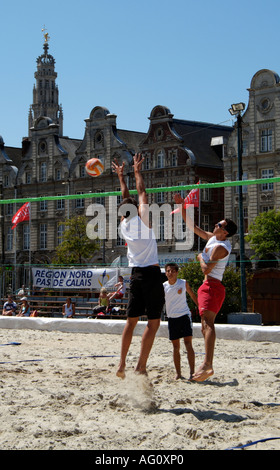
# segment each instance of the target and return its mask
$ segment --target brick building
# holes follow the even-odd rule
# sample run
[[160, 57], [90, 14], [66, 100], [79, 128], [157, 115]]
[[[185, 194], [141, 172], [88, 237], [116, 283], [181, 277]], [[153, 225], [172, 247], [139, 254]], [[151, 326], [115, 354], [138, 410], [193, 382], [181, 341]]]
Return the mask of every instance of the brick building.
[[[43, 45], [43, 54], [37, 59], [36, 82], [33, 91], [33, 102], [30, 108], [28, 119], [29, 131], [28, 136], [23, 138], [21, 149], [6, 147], [2, 138], [0, 140], [0, 174], [1, 190], [5, 199], [14, 199], [30, 197], [61, 196], [60, 200], [35, 202], [31, 204], [31, 222], [20, 223], [15, 230], [10, 229], [12, 217], [22, 204], [16, 203], [1, 206], [2, 214], [1, 232], [2, 246], [2, 264], [15, 265], [50, 263], [54, 254], [55, 247], [62, 241], [63, 229], [58, 223], [77, 214], [86, 214], [87, 206], [93, 202], [91, 198], [86, 199], [66, 200], [62, 197], [69, 194], [100, 193], [100, 198], [94, 201], [105, 205], [109, 217], [108, 198], [102, 198], [102, 192], [119, 190], [117, 176], [111, 172], [111, 162], [115, 158], [126, 162], [126, 175], [130, 190], [135, 188], [132, 165], [133, 154], [140, 151], [145, 157], [143, 172], [147, 188], [193, 184], [197, 182], [215, 182], [224, 180], [223, 165], [227, 142], [232, 132], [232, 127], [187, 120], [176, 119], [167, 107], [160, 105], [155, 106], [150, 114], [146, 132], [129, 131], [117, 128], [117, 116], [104, 107], [94, 106], [85, 122], [85, 133], [81, 139], [73, 139], [63, 135], [63, 114], [56, 83], [55, 60], [49, 53], [48, 36]], [[200, 224], [207, 230], [213, 228], [213, 224], [224, 217], [224, 189], [206, 189], [201, 192]], [[110, 264], [115, 258], [125, 255], [126, 250], [121, 239], [117, 238], [112, 240], [107, 239], [100, 244], [100, 250], [87, 262], [95, 264], [102, 263]], [[103, 162], [105, 169], [103, 175], [97, 178], [90, 178], [85, 171], [85, 162], [96, 156]], [[158, 242], [159, 254], [172, 254], [174, 250], [174, 239], [166, 240], [162, 231]], [[149, 195], [150, 202], [160, 204], [166, 202], [172, 203], [172, 193], [158, 193]], [[194, 250], [198, 247], [195, 240]], [[198, 211], [196, 217], [198, 222]]]

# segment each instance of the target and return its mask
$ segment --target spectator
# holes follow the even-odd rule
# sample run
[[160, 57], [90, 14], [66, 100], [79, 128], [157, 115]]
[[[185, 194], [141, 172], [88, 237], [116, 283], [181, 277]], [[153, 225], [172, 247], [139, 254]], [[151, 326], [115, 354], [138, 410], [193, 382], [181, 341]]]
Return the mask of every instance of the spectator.
[[126, 288], [123, 277], [119, 275], [118, 282], [114, 287], [118, 290], [109, 295], [109, 300], [111, 301], [114, 299], [122, 299], [125, 293], [126, 289]]
[[73, 318], [73, 317], [75, 314], [75, 304], [72, 302], [70, 297], [69, 296], [66, 300], [66, 303], [63, 305], [62, 310], [62, 314], [67, 318]]
[[4, 316], [12, 316], [16, 314], [17, 306], [17, 305], [13, 300], [12, 296], [10, 295], [8, 295], [7, 300], [4, 304], [2, 312], [3, 317]]
[[110, 301], [109, 298], [109, 296], [106, 289], [105, 288], [101, 288], [100, 291], [100, 293], [98, 301], [98, 306], [94, 307], [93, 310], [93, 315], [96, 315], [101, 313], [106, 314], [108, 313]]
[[23, 303], [22, 304], [19, 313], [15, 316], [24, 317], [29, 317], [31, 312], [30, 311], [30, 306], [28, 302], [27, 297], [24, 297], [19, 300]]

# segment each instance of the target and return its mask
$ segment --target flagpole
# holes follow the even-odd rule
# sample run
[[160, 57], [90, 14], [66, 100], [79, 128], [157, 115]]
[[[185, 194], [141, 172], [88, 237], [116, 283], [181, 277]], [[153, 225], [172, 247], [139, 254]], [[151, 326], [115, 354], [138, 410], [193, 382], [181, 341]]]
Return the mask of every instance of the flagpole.
[[30, 201], [29, 208], [29, 291], [32, 292], [31, 279], [31, 203]]
[[[17, 285], [17, 230], [15, 226], [14, 233], [14, 277], [15, 287], [15, 291], [16, 293]], [[17, 199], [17, 186], [15, 186], [15, 199]], [[16, 215], [17, 210], [16, 209], [16, 203], [15, 201], [14, 207], [15, 207], [14, 212]]]
[[[201, 227], [201, 200], [200, 189], [198, 189], [199, 205], [198, 210], [199, 208], [199, 217], [198, 226]], [[200, 237], [198, 237], [198, 250], [200, 253]], [[200, 181], [199, 182], [200, 184]]]

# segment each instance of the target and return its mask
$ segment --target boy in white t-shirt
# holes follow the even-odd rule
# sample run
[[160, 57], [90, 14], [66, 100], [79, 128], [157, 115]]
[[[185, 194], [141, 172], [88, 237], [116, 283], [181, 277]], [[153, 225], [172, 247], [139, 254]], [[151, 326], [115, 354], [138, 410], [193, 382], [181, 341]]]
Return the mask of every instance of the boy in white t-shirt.
[[181, 371], [180, 342], [180, 338], [184, 338], [184, 343], [186, 348], [190, 370], [190, 381], [194, 373], [195, 363], [195, 356], [192, 344], [192, 326], [191, 313], [187, 303], [186, 292], [187, 292], [195, 303], [197, 306], [197, 298], [186, 280], [182, 279], [178, 279], [179, 266], [175, 263], [169, 263], [165, 265], [165, 273], [168, 280], [163, 284], [165, 293], [166, 312], [168, 319], [169, 338], [172, 342], [173, 346], [173, 358], [176, 371], [176, 379], [182, 378]]

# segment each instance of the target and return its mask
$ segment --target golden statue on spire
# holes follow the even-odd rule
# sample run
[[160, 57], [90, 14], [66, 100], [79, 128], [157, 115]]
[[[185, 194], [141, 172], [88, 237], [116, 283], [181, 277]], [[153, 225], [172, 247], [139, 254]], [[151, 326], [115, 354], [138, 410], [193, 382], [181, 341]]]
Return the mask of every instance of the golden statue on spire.
[[46, 32], [45, 33], [46, 29], [44, 24], [44, 28], [43, 26], [42, 31], [44, 34], [43, 34], [45, 39], [45, 43], [49, 43], [48, 42], [50, 38], [49, 34]]

